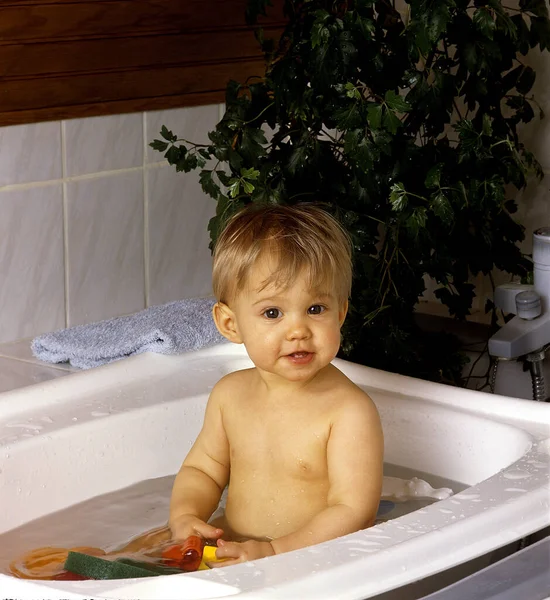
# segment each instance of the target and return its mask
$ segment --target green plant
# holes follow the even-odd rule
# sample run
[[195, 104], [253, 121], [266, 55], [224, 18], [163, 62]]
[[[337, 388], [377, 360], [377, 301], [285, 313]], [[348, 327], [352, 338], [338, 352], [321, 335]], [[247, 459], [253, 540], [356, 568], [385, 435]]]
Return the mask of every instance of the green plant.
[[[521, 0], [517, 9], [505, 7], [499, 0], [412, 0], [398, 11], [391, 0], [285, 0], [288, 25], [279, 41], [264, 40], [261, 29], [256, 33], [266, 55], [266, 73], [245, 83], [231, 82], [227, 87], [225, 116], [209, 135], [210, 143], [202, 146], [180, 139], [165, 128], [152, 144], [181, 172], [199, 168], [202, 188], [217, 201], [217, 212], [209, 226], [214, 241], [226, 217], [249, 202], [288, 203], [311, 201], [324, 202], [351, 233], [355, 249], [355, 280], [342, 349], [344, 357], [388, 370], [439, 380], [459, 380], [463, 362], [455, 338], [445, 335], [434, 341], [415, 325], [414, 307], [425, 288], [423, 278], [426, 273], [440, 284], [435, 294], [459, 320], [469, 314], [474, 294], [471, 276], [497, 268], [521, 276], [531, 268], [516, 244], [524, 238], [523, 227], [510, 216], [517, 208], [511, 186], [522, 189], [530, 172], [543, 176], [539, 164], [518, 138], [516, 126], [534, 118], [537, 106], [530, 93], [536, 73], [521, 60], [537, 44], [542, 51], [550, 48], [550, 27], [545, 0]], [[271, 4], [269, 0], [251, 0], [247, 12], [251, 24]]]

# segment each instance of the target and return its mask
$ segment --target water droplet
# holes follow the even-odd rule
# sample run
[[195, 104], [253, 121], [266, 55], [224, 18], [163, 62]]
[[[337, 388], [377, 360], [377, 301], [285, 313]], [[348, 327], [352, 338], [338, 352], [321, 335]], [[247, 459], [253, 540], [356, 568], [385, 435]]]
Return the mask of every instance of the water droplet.
[[8, 423], [7, 422], [6, 427], [11, 428], [21, 428], [30, 430], [39, 431], [43, 429], [43, 426], [38, 424], [28, 423]]
[[507, 479], [514, 480], [519, 480], [524, 479], [530, 477], [530, 474], [526, 471], [519, 469], [515, 469], [517, 470], [508, 471], [503, 473], [503, 477]]

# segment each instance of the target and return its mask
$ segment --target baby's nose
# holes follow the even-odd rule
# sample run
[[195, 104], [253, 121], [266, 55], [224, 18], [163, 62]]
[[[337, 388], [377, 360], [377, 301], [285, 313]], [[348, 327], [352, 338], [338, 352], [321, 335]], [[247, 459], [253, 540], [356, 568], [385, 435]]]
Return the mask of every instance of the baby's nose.
[[307, 339], [311, 334], [308, 324], [306, 319], [298, 318], [291, 321], [287, 330], [287, 337], [289, 340], [300, 339]]

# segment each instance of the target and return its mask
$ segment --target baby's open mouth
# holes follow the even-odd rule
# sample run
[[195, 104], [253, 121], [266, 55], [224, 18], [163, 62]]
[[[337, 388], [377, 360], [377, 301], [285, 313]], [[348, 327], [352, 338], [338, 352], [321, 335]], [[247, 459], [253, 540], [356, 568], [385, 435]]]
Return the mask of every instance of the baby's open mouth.
[[286, 356], [292, 363], [297, 364], [306, 364], [311, 361], [313, 357], [313, 353], [304, 351], [295, 352]]

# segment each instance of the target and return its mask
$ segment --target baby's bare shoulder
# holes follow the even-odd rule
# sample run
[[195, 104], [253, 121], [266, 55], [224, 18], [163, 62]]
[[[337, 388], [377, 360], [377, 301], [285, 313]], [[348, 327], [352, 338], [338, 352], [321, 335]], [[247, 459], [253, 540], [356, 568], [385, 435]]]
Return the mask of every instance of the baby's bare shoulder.
[[379, 452], [382, 452], [383, 436], [380, 417], [376, 405], [367, 393], [342, 374], [337, 386], [335, 407], [332, 413], [331, 426], [331, 439], [338, 439], [345, 444], [348, 439], [355, 439], [357, 444], [361, 439], [372, 450], [373, 446], [379, 448]]
[[355, 411], [372, 413], [376, 413], [376, 407], [373, 401], [366, 391], [359, 387], [340, 371], [337, 368], [334, 377], [334, 388], [333, 393], [337, 400], [336, 405], [338, 410], [344, 412], [351, 412]]
[[254, 376], [255, 368], [233, 371], [226, 375], [219, 380], [213, 388], [211, 396], [215, 398], [223, 399], [240, 393], [249, 386]]

